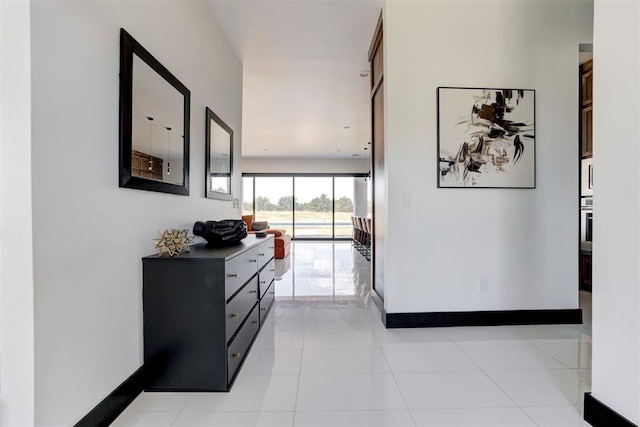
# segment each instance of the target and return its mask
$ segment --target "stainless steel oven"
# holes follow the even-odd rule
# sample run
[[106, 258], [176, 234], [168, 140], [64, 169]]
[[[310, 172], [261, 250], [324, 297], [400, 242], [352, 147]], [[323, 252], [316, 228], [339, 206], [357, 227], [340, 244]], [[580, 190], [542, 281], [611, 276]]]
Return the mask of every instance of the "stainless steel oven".
[[580, 213], [581, 211], [580, 219], [581, 241], [582, 246], [586, 244], [591, 245], [592, 241], [593, 231], [593, 197], [582, 197], [581, 200]]

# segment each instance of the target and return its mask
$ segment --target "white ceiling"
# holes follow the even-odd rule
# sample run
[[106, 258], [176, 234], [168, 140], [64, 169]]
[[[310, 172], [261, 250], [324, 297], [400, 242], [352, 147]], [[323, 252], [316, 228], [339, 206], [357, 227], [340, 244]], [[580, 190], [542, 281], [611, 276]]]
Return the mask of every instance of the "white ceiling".
[[384, 0], [209, 0], [210, 5], [228, 39], [244, 66], [242, 150], [244, 157], [339, 158], [368, 157], [370, 136], [370, 108], [369, 77], [362, 78], [359, 72], [369, 69], [367, 54], [370, 43]]

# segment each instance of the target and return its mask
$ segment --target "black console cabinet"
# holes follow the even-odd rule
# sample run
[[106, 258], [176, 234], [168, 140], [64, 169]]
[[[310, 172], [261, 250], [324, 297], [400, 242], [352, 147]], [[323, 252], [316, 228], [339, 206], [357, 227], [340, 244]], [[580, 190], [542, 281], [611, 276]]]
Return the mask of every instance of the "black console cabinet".
[[203, 245], [193, 245], [190, 252], [174, 257], [151, 256], [143, 258], [143, 314], [145, 366], [149, 368], [151, 380], [147, 387], [148, 391], [228, 391], [273, 301], [274, 261], [274, 245], [272, 236], [259, 239], [249, 235], [240, 244], [224, 248], [207, 248]]

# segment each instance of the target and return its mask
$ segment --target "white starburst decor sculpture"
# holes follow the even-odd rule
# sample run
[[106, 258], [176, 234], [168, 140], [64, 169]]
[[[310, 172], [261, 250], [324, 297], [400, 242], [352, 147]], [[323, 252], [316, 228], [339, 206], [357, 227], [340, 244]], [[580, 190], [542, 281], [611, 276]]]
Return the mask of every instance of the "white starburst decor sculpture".
[[180, 254], [183, 252], [190, 252], [190, 248], [189, 246], [194, 240], [193, 236], [188, 236], [188, 229], [173, 229], [169, 230], [165, 229], [162, 233], [159, 230], [160, 238], [152, 239], [155, 244], [155, 248], [159, 249], [158, 256], [163, 256], [165, 253], [172, 257]]

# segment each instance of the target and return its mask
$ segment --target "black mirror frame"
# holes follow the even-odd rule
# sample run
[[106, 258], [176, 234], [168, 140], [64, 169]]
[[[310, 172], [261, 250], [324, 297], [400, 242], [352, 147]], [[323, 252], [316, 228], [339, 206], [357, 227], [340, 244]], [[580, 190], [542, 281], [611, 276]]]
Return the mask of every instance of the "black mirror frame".
[[[233, 200], [232, 190], [233, 178], [234, 140], [234, 132], [224, 121], [213, 112], [210, 108], [206, 107], [205, 145], [205, 197], [207, 198], [230, 201]], [[229, 155], [230, 165], [230, 172], [221, 174], [211, 170], [211, 164], [210, 160], [211, 152], [211, 126], [212, 120], [230, 134], [230, 151]], [[229, 181], [229, 193], [223, 193], [210, 190], [210, 177], [213, 176], [228, 177]]]
[[[190, 91], [157, 60], [139, 43], [121, 27], [120, 34], [120, 81], [119, 140], [120, 144], [119, 157], [119, 187], [123, 187], [183, 195], [189, 195], [189, 164], [190, 118]], [[184, 102], [183, 111], [184, 115], [183, 170], [183, 184], [179, 185], [132, 176], [132, 127], [133, 53], [136, 55], [184, 96]]]

